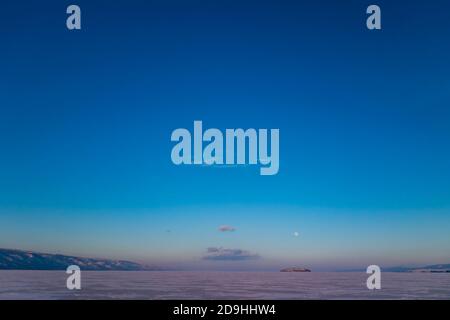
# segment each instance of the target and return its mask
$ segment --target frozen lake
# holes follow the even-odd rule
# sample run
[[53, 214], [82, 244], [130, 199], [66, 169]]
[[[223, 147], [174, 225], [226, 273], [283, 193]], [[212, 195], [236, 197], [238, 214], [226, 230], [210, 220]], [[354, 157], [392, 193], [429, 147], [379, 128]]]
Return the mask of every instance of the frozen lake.
[[330, 299], [450, 299], [450, 274], [408, 273], [382, 273], [382, 289], [378, 291], [371, 291], [366, 288], [366, 280], [368, 276], [364, 273], [288, 273], [266, 272], [114, 272], [106, 271], [82, 272], [82, 291], [69, 291], [66, 287], [67, 274], [63, 271], [0, 271], [0, 299], [166, 299]]

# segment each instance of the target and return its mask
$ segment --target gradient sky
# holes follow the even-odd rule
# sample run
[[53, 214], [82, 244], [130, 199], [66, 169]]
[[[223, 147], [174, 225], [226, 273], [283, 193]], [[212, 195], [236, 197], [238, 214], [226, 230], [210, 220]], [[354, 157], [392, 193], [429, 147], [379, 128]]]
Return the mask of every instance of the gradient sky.
[[[450, 3], [446, 1], [197, 1], [43, 1], [2, 2], [0, 65], [0, 247], [133, 260], [182, 268], [239, 270], [254, 269], [269, 270], [296, 265], [322, 270], [378, 265], [450, 263]], [[192, 129], [194, 120], [202, 120], [205, 128], [280, 128], [280, 173], [275, 176], [260, 176], [258, 166], [226, 167], [174, 166], [171, 161], [171, 132], [178, 127]], [[365, 28], [366, 7], [376, 2], [382, 9], [382, 31], [370, 31]], [[75, 2], [82, 10], [82, 31], [68, 31], [65, 26], [66, 7]], [[208, 247], [245, 250], [236, 259], [204, 260]], [[235, 232], [218, 232], [219, 225], [235, 226]]]

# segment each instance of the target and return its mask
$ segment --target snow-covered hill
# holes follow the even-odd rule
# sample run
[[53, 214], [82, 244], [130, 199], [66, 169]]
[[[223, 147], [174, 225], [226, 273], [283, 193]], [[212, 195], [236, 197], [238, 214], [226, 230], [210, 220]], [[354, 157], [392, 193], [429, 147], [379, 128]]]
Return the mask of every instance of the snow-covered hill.
[[156, 267], [147, 266], [128, 261], [118, 260], [96, 259], [61, 255], [57, 254], [49, 254], [26, 251], [6, 249], [0, 249], [0, 270], [64, 270], [71, 265], [77, 265], [83, 270], [103, 270], [126, 271], [161, 270]]

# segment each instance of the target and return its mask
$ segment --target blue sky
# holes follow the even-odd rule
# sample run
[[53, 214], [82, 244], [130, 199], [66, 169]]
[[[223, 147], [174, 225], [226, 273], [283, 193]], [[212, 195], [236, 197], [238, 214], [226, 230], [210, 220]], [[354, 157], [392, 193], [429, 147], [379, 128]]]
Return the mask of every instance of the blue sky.
[[[101, 257], [126, 258], [147, 262], [198, 269], [275, 269], [292, 265], [303, 265], [325, 270], [375, 264], [386, 265], [450, 262], [450, 79], [449, 4], [444, 1], [421, 2], [417, 1], [377, 1], [382, 10], [382, 31], [370, 31], [365, 28], [365, 8], [371, 3], [364, 1], [315, 1], [311, 3], [280, 1], [126, 1], [76, 1], [82, 11], [82, 31], [70, 32], [65, 27], [65, 2], [5, 3], [0, 24], [2, 31], [0, 62], [0, 246]], [[170, 133], [177, 128], [192, 128], [194, 120], [202, 120], [205, 128], [280, 128], [280, 173], [275, 176], [259, 176], [259, 169], [251, 166], [227, 168], [172, 165]], [[243, 250], [260, 258], [233, 261], [213, 261], [203, 259], [209, 247]], [[236, 232], [222, 233], [217, 230], [220, 225], [232, 225]]]

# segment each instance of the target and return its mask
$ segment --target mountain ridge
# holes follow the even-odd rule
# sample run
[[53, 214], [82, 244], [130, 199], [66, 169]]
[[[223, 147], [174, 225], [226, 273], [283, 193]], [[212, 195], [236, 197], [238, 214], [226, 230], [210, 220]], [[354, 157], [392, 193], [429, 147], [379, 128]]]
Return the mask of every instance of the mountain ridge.
[[396, 267], [388, 268], [384, 269], [384, 271], [391, 272], [413, 272], [434, 273], [450, 273], [450, 264], [436, 264], [432, 265], [429, 265], [421, 267]]
[[158, 267], [145, 265], [125, 260], [101, 259], [81, 257], [58, 254], [43, 253], [31, 251], [12, 249], [8, 249], [0, 248], [0, 270], [66, 270], [69, 265], [78, 265], [82, 270], [93, 271], [162, 271], [163, 269]]

